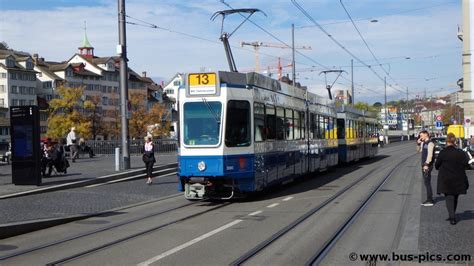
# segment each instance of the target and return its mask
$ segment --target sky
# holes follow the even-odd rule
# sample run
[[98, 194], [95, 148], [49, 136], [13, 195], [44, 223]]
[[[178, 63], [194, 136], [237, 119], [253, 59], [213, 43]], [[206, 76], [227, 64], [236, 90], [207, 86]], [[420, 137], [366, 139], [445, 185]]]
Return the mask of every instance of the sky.
[[[130, 67], [138, 73], [146, 71], [147, 75], [166, 82], [177, 73], [228, 70], [224, 49], [219, 39], [221, 32], [221, 16], [211, 21], [211, 16], [218, 11], [234, 8], [256, 8], [262, 11], [254, 15], [231, 35], [229, 40], [239, 72], [255, 71], [255, 49], [250, 46], [241, 47], [240, 42], [260, 42], [275, 46], [291, 45], [291, 25], [295, 24], [295, 46], [310, 46], [312, 50], [300, 49], [296, 51], [296, 73], [297, 81], [308, 87], [310, 91], [325, 96], [326, 81], [331, 84], [337, 75], [329, 72], [325, 79], [323, 70], [344, 70], [332, 89], [350, 89], [352, 73], [354, 78], [356, 101], [384, 102], [384, 77], [387, 81], [387, 100], [406, 99], [407, 87], [411, 98], [434, 95], [439, 96], [454, 92], [459, 89], [455, 83], [462, 75], [462, 43], [457, 37], [458, 26], [462, 23], [461, 0], [294, 0], [224, 0], [180, 0], [126, 0], [127, 26], [127, 48]], [[70, 59], [81, 44], [84, 34], [84, 21], [87, 26], [87, 35], [96, 56], [115, 56], [118, 42], [117, 0], [0, 0], [0, 41], [6, 42], [13, 49], [37, 54], [49, 61], [62, 61]], [[285, 74], [291, 72], [291, 49], [260, 47], [258, 51], [260, 70], [275, 76], [279, 57]], [[223, 30], [230, 33], [243, 21], [243, 17], [237, 14], [226, 17]], [[351, 58], [355, 64], [351, 73]]]

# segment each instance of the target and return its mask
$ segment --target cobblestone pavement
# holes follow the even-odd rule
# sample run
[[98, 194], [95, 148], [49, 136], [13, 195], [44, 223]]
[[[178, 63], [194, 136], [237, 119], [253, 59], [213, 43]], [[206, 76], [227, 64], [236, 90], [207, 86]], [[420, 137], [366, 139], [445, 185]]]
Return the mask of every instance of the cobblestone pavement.
[[147, 185], [145, 179], [110, 184], [94, 187], [85, 187], [51, 192], [6, 199], [0, 200], [0, 226], [10, 223], [25, 222], [43, 219], [58, 218], [62, 218], [74, 215], [79, 215], [92, 214], [151, 200], [178, 193], [178, 180], [176, 175], [164, 176], [166, 177], [155, 178], [153, 185]]
[[[460, 251], [471, 250], [472, 261], [470, 265], [474, 265], [474, 186], [474, 170], [468, 170], [467, 173], [470, 185], [470, 187], [466, 195], [460, 195], [456, 212], [458, 223], [453, 226], [446, 219], [448, 215], [445, 202], [444, 195], [434, 195], [435, 206], [431, 207], [421, 207], [420, 223], [419, 246], [420, 252], [432, 252], [436, 250], [438, 254], [447, 255], [453, 255], [460, 254]], [[432, 180], [433, 192], [436, 193], [438, 171], [434, 170], [432, 174]], [[419, 182], [423, 182], [422, 181], [420, 172], [419, 178]], [[423, 195], [423, 199], [427, 196]]]
[[[42, 178], [42, 184], [40, 187], [44, 187], [76, 181], [96, 178], [102, 176], [117, 173], [115, 170], [115, 160], [114, 156], [99, 156], [92, 158], [82, 158], [71, 164], [66, 175], [61, 174], [46, 178]], [[22, 185], [20, 186], [12, 184], [12, 174], [11, 165], [4, 164], [0, 164], [0, 196], [39, 188], [38, 186], [31, 185]], [[157, 162], [155, 166], [164, 164], [175, 163], [176, 161], [176, 153], [167, 153], [163, 154], [156, 154]], [[141, 156], [131, 156], [131, 170], [136, 169], [144, 169], [144, 165], [141, 160]]]

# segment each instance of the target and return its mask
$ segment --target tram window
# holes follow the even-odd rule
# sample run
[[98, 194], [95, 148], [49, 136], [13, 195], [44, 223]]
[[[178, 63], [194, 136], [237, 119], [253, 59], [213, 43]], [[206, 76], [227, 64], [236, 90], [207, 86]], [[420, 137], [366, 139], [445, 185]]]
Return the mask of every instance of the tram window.
[[335, 130], [334, 119], [333, 117], [329, 117], [328, 131], [329, 129], [330, 131], [330, 137], [331, 139], [335, 139], [336, 137]]
[[326, 132], [325, 130], [326, 128], [324, 122], [324, 116], [321, 116], [320, 114], [319, 119], [319, 123], [320, 135], [320, 139], [325, 139]]
[[184, 143], [187, 145], [217, 145], [219, 142], [221, 108], [222, 104], [219, 102], [189, 102], [184, 104], [184, 133], [183, 131]]
[[294, 126], [293, 119], [293, 110], [289, 109], [285, 109], [285, 128], [286, 140], [290, 140], [294, 139], [293, 126]]
[[227, 114], [225, 136], [225, 143], [227, 147], [236, 147], [249, 146], [251, 142], [251, 136], [250, 109], [250, 105], [248, 101], [240, 101], [230, 100], [227, 105]]
[[360, 138], [360, 126], [359, 121], [354, 121], [355, 125], [355, 138]]
[[325, 131], [324, 136], [325, 139], [330, 139], [330, 132], [328, 126], [329, 126], [328, 119], [329, 121], [328, 117], [324, 117], [324, 127]]
[[300, 139], [301, 137], [300, 123], [301, 123], [300, 113], [298, 111], [294, 111], [294, 139]]
[[301, 139], [305, 139], [306, 123], [305, 117], [305, 113], [303, 112], [300, 113], [301, 121]]
[[343, 119], [337, 119], [337, 138], [340, 139], [345, 139], [345, 120]]
[[318, 139], [322, 139], [321, 134], [320, 118], [320, 115], [316, 115], [315, 120], [316, 132], [316, 136]]
[[358, 138], [358, 126], [357, 122], [358, 123], [357, 121], [353, 121], [353, 125], [354, 131], [353, 129], [354, 133], [354, 138]]
[[308, 131], [309, 133], [309, 137], [310, 139], [314, 139], [315, 135], [315, 125], [314, 120], [315, 115], [311, 113], [310, 114], [309, 127]]
[[353, 129], [352, 121], [350, 120], [346, 120], [347, 123], [346, 128], [346, 134], [347, 138], [352, 139], [353, 137], [353, 133], [352, 135]]
[[275, 139], [276, 135], [276, 124], [275, 107], [273, 106], [267, 105], [265, 110], [267, 111], [265, 113], [266, 139]]
[[283, 140], [286, 138], [284, 137], [285, 131], [285, 121], [284, 109], [280, 107], [277, 107], [276, 110], [277, 114], [276, 119], [276, 139], [279, 140]]
[[357, 138], [356, 131], [357, 130], [355, 121], [353, 120], [351, 120], [351, 138]]
[[255, 141], [258, 142], [263, 141], [266, 139], [265, 132], [264, 127], [265, 129], [265, 108], [264, 104], [258, 103], [254, 103], [254, 125], [255, 125], [254, 129]]

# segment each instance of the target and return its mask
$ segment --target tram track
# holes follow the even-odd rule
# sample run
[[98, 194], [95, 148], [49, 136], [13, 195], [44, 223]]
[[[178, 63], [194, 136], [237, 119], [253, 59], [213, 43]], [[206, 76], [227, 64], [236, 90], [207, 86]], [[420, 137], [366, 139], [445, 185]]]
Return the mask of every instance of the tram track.
[[[338, 192], [326, 200], [310, 210], [306, 212], [298, 218], [265, 240], [261, 242], [256, 246], [241, 256], [230, 263], [231, 266], [240, 265], [255, 257], [273, 243], [300, 225], [306, 220], [333, 202], [342, 195], [372, 174], [378, 169], [374, 168], [367, 173], [361, 176]], [[405, 162], [416, 154], [407, 157], [400, 162], [389, 171], [389, 173], [384, 176], [382, 180], [356, 210], [350, 215], [336, 231], [310, 259], [305, 265], [318, 265], [330, 249], [365, 208], [374, 196], [392, 175], [399, 165]]]
[[416, 154], [407, 157], [394, 167], [390, 171], [376, 187], [360, 205], [338, 228], [332, 235], [315, 253], [304, 265], [319, 265], [325, 257], [334, 246], [338, 240], [342, 237], [347, 230], [361, 214], [369, 204], [375, 196], [390, 178], [398, 167], [400, 165], [406, 162], [412, 157], [416, 155]]
[[[47, 243], [9, 254], [0, 257], [0, 262], [9, 259], [17, 257], [37, 251], [56, 246], [72, 241], [104, 232], [120, 227], [128, 225], [151, 218], [153, 218], [165, 214], [194, 205], [204, 202], [204, 200], [199, 201], [191, 202], [157, 212], [127, 220], [119, 223], [71, 236], [58, 240]], [[106, 216], [111, 213], [115, 212], [156, 203], [162, 201], [170, 199], [183, 197], [181, 193], [178, 193], [173, 195], [150, 201], [144, 203], [134, 204], [133, 205], [101, 213], [92, 217], [97, 217]], [[185, 220], [198, 216], [222, 206], [217, 206], [210, 210], [208, 210], [186, 217], [179, 219], [176, 221], [165, 224], [166, 226]], [[164, 226], [159, 227], [163, 228]]]
[[[72, 236], [33, 247], [28, 249], [5, 255], [0, 257], [0, 262], [23, 255], [48, 248], [59, 246], [65, 243], [97, 234], [123, 226], [135, 223], [140, 221], [176, 211], [183, 208], [202, 203], [204, 200], [189, 203], [132, 219], [128, 220], [112, 225], [82, 233]], [[186, 216], [146, 230], [144, 230], [98, 246], [63, 258], [49, 263], [46, 265], [56, 265], [72, 261], [129, 240], [145, 235], [164, 228], [205, 214], [232, 204], [232, 202], [227, 202], [203, 211]], [[246, 261], [257, 254], [266, 247], [291, 230], [315, 213], [332, 202], [338, 197], [357, 184], [375, 172], [378, 168], [374, 168], [367, 173], [363, 175], [346, 187], [318, 206], [314, 208], [304, 215], [299, 218], [289, 225], [275, 234], [268, 240], [251, 250], [254, 254], [242, 260], [242, 257], [232, 263], [232, 265], [238, 265]], [[120, 210], [136, 207], [158, 202], [167, 199], [183, 197], [181, 192], [170, 196], [122, 208]], [[387, 152], [389, 153], [396, 152], [397, 150]], [[100, 215], [94, 215], [94, 217], [100, 217]], [[393, 168], [389, 175], [395, 170]], [[103, 212], [103, 215], [109, 212]]]
[[[118, 239], [98, 246], [75, 254], [54, 261], [46, 264], [46, 265], [50, 266], [55, 265], [60, 265], [83, 257], [116, 245], [127, 241], [135, 238], [141, 236], [151, 233], [169, 226], [203, 215], [232, 204], [233, 203], [227, 202], [206, 210], [186, 216], [182, 218], [174, 220], [158, 226], [153, 227], [149, 229], [123, 237]], [[193, 205], [197, 203], [197, 202], [193, 203], [188, 204]]]

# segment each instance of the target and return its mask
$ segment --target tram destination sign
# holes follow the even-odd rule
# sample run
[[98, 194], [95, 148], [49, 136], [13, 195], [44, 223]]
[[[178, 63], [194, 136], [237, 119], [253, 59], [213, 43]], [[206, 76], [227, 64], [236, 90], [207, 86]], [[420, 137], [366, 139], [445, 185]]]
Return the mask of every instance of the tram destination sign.
[[215, 95], [217, 91], [216, 73], [197, 73], [195, 74], [189, 74], [188, 77], [189, 95]]

